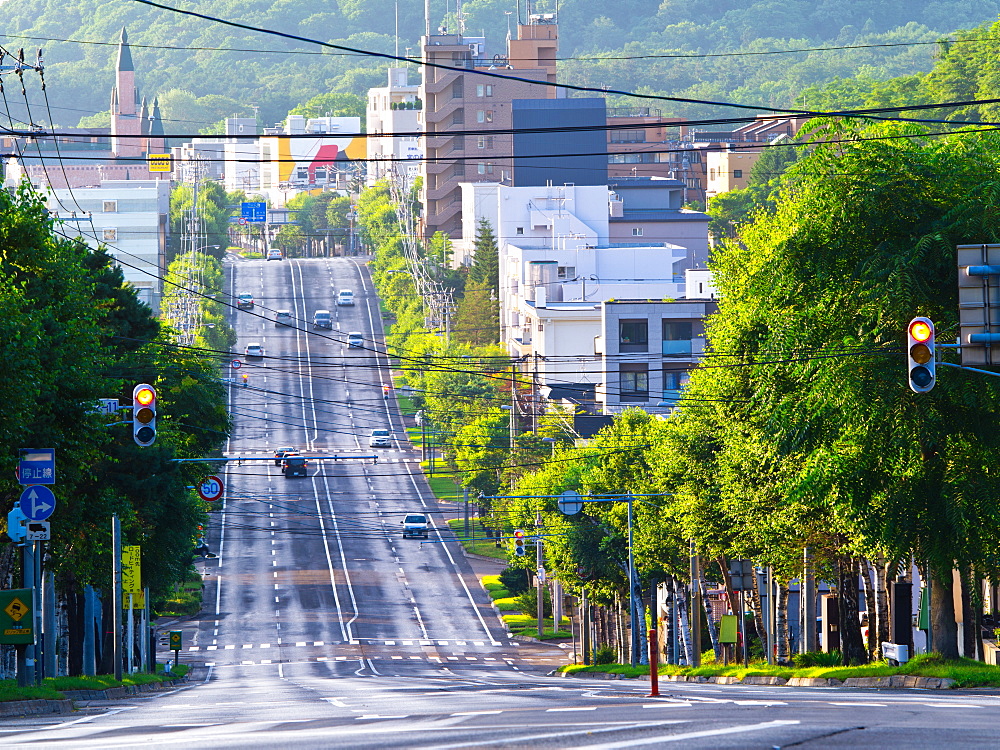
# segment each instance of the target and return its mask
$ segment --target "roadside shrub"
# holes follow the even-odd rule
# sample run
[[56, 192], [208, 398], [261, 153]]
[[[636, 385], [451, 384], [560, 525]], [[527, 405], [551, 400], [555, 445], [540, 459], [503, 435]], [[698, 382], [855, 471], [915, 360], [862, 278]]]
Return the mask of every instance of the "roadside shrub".
[[796, 668], [821, 667], [833, 667], [840, 666], [842, 657], [840, 651], [837, 650], [829, 652], [824, 652], [818, 651], [794, 654], [792, 658], [793, 663]]
[[508, 567], [499, 574], [499, 582], [514, 596], [522, 594], [528, 591], [530, 587], [528, 579], [528, 570], [520, 568], [512, 568]]
[[[537, 593], [536, 589], [532, 588], [516, 597], [518, 608], [524, 615], [535, 617], [537, 614]], [[551, 600], [549, 593], [546, 589], [544, 593], [543, 611], [544, 617], [552, 617]]]
[[609, 664], [614, 663], [616, 658], [615, 649], [609, 645], [603, 643], [594, 650], [594, 664]]

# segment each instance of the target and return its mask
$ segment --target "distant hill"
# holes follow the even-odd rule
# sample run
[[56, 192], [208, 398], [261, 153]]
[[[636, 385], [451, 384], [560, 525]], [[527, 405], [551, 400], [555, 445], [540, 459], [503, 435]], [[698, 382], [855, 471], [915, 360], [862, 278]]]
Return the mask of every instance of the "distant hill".
[[[561, 74], [565, 81], [695, 98], [787, 106], [806, 88], [860, 73], [879, 80], [930, 70], [937, 47], [933, 44], [750, 56], [731, 53], [855, 45], [899, 45], [935, 41], [943, 34], [997, 20], [1000, 0], [812, 0], [622, 0], [612, 5], [594, 0], [563, 0], [559, 3]], [[173, 132], [193, 132], [231, 114], [258, 113], [265, 124], [279, 120], [294, 106], [325, 90], [363, 94], [368, 87], [382, 83], [386, 63], [361, 56], [322, 53], [315, 47], [215, 24], [130, 2], [109, 3], [105, 0], [21, 0], [3, 3], [7, 49], [45, 47], [46, 79], [55, 122], [67, 126], [104, 109], [113, 81], [116, 42], [122, 25], [128, 27], [138, 81], [144, 94], [164, 96], [165, 128]], [[321, 2], [311, 0], [195, 0], [184, 7], [239, 22], [383, 52], [393, 51], [395, 3], [388, 0]], [[467, 34], [487, 33], [490, 54], [501, 51], [510, 12], [517, 8], [510, 0], [471, 0], [463, 4]], [[399, 3], [400, 52], [416, 47], [423, 25], [421, 2]], [[434, 28], [443, 23], [454, 28], [453, 1], [433, 0]], [[27, 75], [34, 121], [47, 121], [35, 83]], [[695, 115], [719, 112], [706, 107], [662, 107], [666, 114]], [[15, 86], [6, 86], [16, 119], [28, 119]], [[617, 60], [613, 57], [661, 55], [729, 55], [716, 57]], [[100, 44], [58, 41], [72, 38]]]

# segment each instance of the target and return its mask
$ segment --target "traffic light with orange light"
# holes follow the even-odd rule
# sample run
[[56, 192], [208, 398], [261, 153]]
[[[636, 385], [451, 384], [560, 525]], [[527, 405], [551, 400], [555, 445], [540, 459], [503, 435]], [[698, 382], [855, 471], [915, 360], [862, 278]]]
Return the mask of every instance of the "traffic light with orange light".
[[933, 389], [936, 380], [935, 365], [935, 331], [933, 322], [929, 319], [924, 317], [917, 317], [910, 321], [907, 330], [908, 346], [907, 350], [908, 366], [908, 380], [909, 386], [915, 393], [926, 393]]
[[513, 533], [514, 539], [514, 552], [515, 556], [521, 557], [525, 556], [525, 533], [523, 529], [515, 529]]
[[155, 388], [147, 384], [138, 384], [133, 391], [133, 437], [137, 445], [144, 447], [152, 446], [156, 437], [156, 416], [157, 400]]

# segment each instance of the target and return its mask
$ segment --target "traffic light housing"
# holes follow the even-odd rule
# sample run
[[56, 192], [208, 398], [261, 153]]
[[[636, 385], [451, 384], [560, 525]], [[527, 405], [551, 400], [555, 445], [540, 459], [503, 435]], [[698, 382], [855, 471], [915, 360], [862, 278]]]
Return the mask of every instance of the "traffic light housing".
[[142, 447], [149, 447], [155, 442], [156, 434], [156, 420], [157, 398], [155, 389], [149, 384], [138, 384], [133, 391], [133, 435], [135, 443]]
[[924, 317], [916, 317], [909, 322], [907, 329], [908, 384], [911, 390], [917, 393], [926, 393], [933, 389], [936, 381], [935, 362], [935, 331], [933, 322], [929, 319]]
[[514, 541], [514, 552], [515, 556], [521, 557], [525, 556], [525, 533], [523, 529], [515, 529], [513, 533]]

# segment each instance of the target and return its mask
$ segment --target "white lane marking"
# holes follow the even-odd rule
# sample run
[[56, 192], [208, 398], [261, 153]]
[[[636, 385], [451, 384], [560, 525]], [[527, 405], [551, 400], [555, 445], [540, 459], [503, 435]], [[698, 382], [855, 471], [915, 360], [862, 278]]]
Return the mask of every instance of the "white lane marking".
[[489, 715], [494, 715], [501, 714], [503, 710], [482, 710], [478, 711], [472, 711], [460, 712], [452, 713], [451, 716], [466, 716]]
[[552, 708], [546, 709], [546, 712], [567, 712], [588, 711], [592, 711], [596, 710], [597, 706], [592, 706], [588, 707], [568, 707]]
[[[667, 721], [647, 722], [637, 722], [633, 724], [612, 726], [594, 727], [571, 732], [562, 731], [546, 734], [537, 734], [518, 737], [508, 737], [501, 739], [486, 741], [480, 740], [444, 745], [428, 746], [426, 750], [450, 750], [462, 748], [473, 748], [494, 745], [523, 743], [529, 745], [540, 740], [583, 735], [591, 735], [610, 732], [620, 732], [624, 729], [634, 730], [663, 727], [690, 722], [679, 720], [671, 720]], [[663, 738], [658, 737], [653, 741], [659, 741]], [[587, 746], [588, 750], [597, 746]]]
[[837, 702], [829, 701], [829, 705], [844, 706], [873, 707], [887, 707], [888, 704], [882, 703], [854, 702]]
[[745, 733], [798, 725], [801, 723], [797, 720], [777, 720], [751, 725], [746, 725], [710, 730], [706, 730], [642, 739], [636, 739], [599, 745], [588, 745], [586, 750], [614, 750], [645, 745], [684, 741], [703, 738]]

